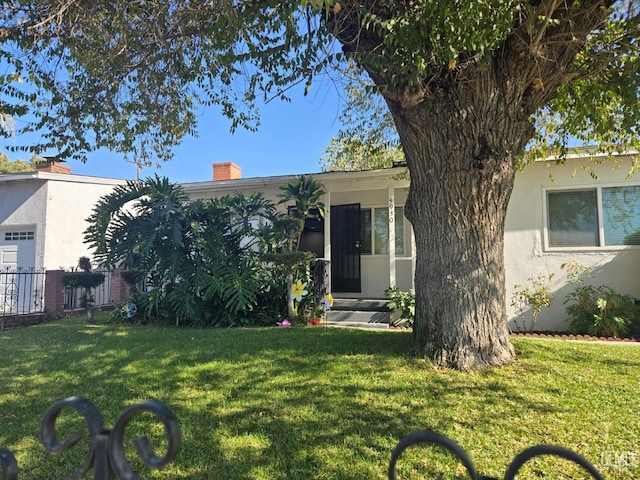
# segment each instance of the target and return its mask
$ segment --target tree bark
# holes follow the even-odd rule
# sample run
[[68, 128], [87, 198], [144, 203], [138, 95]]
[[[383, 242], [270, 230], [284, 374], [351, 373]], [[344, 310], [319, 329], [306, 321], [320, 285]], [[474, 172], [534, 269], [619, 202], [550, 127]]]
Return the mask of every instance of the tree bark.
[[497, 81], [492, 69], [488, 68], [473, 82], [452, 88], [444, 95], [428, 99], [418, 105], [408, 106], [396, 97], [387, 98], [397, 125], [411, 177], [406, 212], [415, 232], [416, 248], [416, 316], [414, 326], [414, 337], [417, 353], [432, 359], [436, 365], [452, 367], [465, 371], [511, 363], [515, 352], [509, 341], [506, 311], [504, 255], [504, 227], [507, 208], [515, 178], [515, 156], [533, 135], [533, 129], [526, 115], [509, 101], [509, 94]]

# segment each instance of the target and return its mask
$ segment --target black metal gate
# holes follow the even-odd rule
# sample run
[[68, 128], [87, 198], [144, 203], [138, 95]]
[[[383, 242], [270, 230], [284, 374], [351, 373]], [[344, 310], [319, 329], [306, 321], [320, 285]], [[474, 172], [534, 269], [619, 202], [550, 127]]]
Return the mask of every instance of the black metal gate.
[[333, 292], [361, 292], [361, 273], [360, 250], [361, 243], [360, 234], [360, 204], [333, 205], [330, 212], [331, 234], [331, 283]]

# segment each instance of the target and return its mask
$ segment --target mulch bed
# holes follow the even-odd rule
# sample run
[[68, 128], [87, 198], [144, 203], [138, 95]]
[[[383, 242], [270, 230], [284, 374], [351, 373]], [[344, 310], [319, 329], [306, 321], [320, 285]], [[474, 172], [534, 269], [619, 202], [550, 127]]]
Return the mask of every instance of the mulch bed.
[[[566, 340], [598, 341], [639, 343], [640, 339], [634, 338], [599, 337], [579, 334], [572, 334], [564, 332], [512, 332], [511, 335], [517, 337], [542, 338], [550, 338]], [[395, 326], [390, 326], [389, 329], [393, 330], [408, 331], [412, 329], [409, 327]]]
[[624, 342], [629, 342], [631, 343], [640, 341], [639, 339], [633, 338], [600, 337], [586, 335], [565, 333], [561, 332], [532, 332], [528, 333], [520, 332], [512, 332], [511, 335], [519, 337], [542, 338], [553, 338], [567, 340], [599, 341]]

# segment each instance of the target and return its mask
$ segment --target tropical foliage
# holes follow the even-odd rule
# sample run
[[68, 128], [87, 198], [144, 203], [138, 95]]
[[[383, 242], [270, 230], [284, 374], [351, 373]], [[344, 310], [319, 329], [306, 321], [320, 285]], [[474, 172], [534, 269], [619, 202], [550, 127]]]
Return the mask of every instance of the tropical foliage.
[[148, 321], [186, 325], [230, 326], [272, 324], [285, 313], [285, 307], [289, 304], [289, 319], [296, 320], [297, 312], [294, 301], [300, 302], [309, 292], [304, 288], [311, 283], [309, 272], [315, 255], [297, 251], [306, 217], [324, 214], [324, 205], [318, 200], [324, 192], [313, 178], [302, 175], [296, 182], [282, 186], [281, 203], [293, 202], [288, 212], [277, 212], [275, 204], [257, 193], [247, 196], [240, 194], [190, 201], [182, 187], [156, 176], [140, 182], [129, 181], [99, 201], [89, 219], [90, 226], [85, 233], [86, 241], [95, 252], [95, 259], [108, 267], [118, 266], [126, 270], [125, 279], [130, 286], [138, 316]]
[[272, 257], [275, 263], [283, 265], [287, 268], [287, 291], [291, 292], [287, 297], [287, 307], [289, 318], [294, 319], [298, 314], [294, 300], [299, 297], [298, 290], [294, 290], [294, 274], [304, 274], [307, 278], [312, 261], [316, 256], [308, 252], [300, 252], [299, 249], [306, 219], [311, 218], [322, 218], [325, 213], [325, 205], [319, 200], [325, 193], [324, 189], [313, 177], [301, 175], [296, 183], [290, 183], [281, 187], [280, 199], [279, 204], [289, 204], [287, 214], [279, 217], [275, 224], [275, 228], [282, 236], [284, 250]]
[[408, 291], [402, 291], [396, 286], [388, 288], [385, 292], [385, 295], [389, 300], [386, 305], [390, 310], [399, 312], [399, 318], [395, 319], [392, 313], [392, 323], [402, 321], [402, 325], [405, 326], [412, 327], [414, 322], [415, 314], [415, 290], [411, 289]]
[[592, 268], [572, 262], [561, 266], [567, 269], [568, 280], [574, 288], [566, 297], [565, 301], [567, 314], [570, 320], [570, 329], [573, 333], [597, 336], [620, 337], [640, 334], [640, 307], [635, 304], [634, 300], [630, 295], [620, 294], [611, 287], [604, 285], [593, 285], [586, 282], [592, 277]]
[[86, 232], [86, 240], [95, 251], [95, 258], [107, 266], [119, 266], [132, 271], [134, 281], [145, 286], [133, 300], [138, 308], [138, 315], [149, 321], [171, 322], [177, 325], [199, 325], [232, 326], [249, 322], [253, 324], [271, 323], [282, 314], [283, 303], [274, 302], [274, 295], [284, 297], [283, 268], [278, 265], [265, 266], [262, 255], [269, 228], [265, 225], [275, 219], [275, 207], [260, 194], [245, 196], [240, 194], [204, 200], [189, 201], [183, 189], [165, 179], [154, 177], [141, 182], [132, 182], [116, 187], [112, 193], [100, 200], [89, 220], [91, 225]]

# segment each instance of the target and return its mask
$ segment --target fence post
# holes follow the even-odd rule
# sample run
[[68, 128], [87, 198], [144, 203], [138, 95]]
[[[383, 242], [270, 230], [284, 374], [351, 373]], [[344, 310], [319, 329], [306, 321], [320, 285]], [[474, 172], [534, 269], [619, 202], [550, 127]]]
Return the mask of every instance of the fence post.
[[45, 310], [46, 316], [50, 319], [60, 318], [64, 316], [64, 291], [63, 278], [64, 270], [47, 270], [45, 280]]
[[127, 301], [129, 297], [129, 288], [127, 284], [121, 274], [125, 270], [118, 269], [114, 269], [111, 273], [111, 284], [110, 289], [111, 301], [116, 304], [123, 303]]

